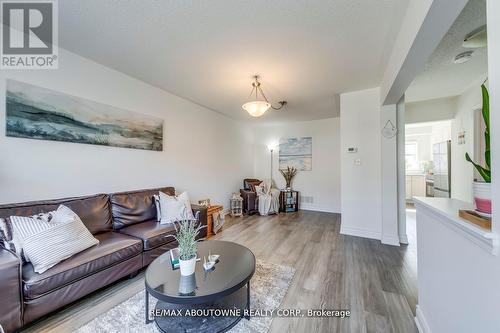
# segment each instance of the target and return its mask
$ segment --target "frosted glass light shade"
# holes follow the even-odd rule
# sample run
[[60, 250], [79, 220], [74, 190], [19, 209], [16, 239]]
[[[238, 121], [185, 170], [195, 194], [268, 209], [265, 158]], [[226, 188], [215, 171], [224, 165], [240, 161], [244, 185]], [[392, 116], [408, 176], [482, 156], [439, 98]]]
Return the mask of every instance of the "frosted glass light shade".
[[263, 115], [271, 106], [269, 102], [263, 101], [250, 101], [252, 102], [248, 102], [243, 105], [242, 104], [242, 108], [248, 112], [251, 116], [255, 117], [259, 117]]

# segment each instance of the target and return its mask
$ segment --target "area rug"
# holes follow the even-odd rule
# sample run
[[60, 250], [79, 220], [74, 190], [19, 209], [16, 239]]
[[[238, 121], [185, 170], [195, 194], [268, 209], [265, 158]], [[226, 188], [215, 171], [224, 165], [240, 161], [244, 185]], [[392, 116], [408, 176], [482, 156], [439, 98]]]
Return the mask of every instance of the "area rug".
[[[144, 321], [145, 303], [145, 297], [144, 292], [141, 292], [97, 317], [77, 330], [76, 333], [93, 333], [97, 332], [122, 333], [155, 333], [159, 332], [154, 323], [146, 325]], [[280, 305], [289, 287], [295, 273], [295, 269], [288, 266], [278, 265], [259, 260], [257, 260], [255, 273], [251, 281], [251, 309], [267, 310], [277, 309]], [[254, 317], [249, 320], [243, 319], [234, 327], [229, 331], [236, 333], [251, 332], [260, 333], [268, 331], [272, 321], [272, 317]], [[150, 309], [154, 308], [156, 301], [153, 297], [150, 297]]]

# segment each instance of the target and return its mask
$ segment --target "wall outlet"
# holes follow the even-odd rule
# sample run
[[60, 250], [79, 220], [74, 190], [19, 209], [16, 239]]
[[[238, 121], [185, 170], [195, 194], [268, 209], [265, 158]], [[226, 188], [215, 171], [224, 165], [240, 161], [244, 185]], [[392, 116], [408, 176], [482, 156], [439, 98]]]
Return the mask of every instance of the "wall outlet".
[[361, 165], [361, 159], [355, 159], [354, 162], [354, 164], [358, 166]]

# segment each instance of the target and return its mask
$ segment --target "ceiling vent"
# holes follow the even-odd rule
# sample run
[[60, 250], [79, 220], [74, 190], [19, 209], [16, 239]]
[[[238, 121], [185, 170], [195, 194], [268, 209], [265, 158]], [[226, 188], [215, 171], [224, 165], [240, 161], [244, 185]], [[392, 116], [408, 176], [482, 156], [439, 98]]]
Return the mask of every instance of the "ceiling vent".
[[458, 64], [462, 64], [468, 61], [472, 58], [473, 52], [474, 51], [465, 51], [467, 52], [463, 52], [454, 57], [453, 62], [453, 63]]

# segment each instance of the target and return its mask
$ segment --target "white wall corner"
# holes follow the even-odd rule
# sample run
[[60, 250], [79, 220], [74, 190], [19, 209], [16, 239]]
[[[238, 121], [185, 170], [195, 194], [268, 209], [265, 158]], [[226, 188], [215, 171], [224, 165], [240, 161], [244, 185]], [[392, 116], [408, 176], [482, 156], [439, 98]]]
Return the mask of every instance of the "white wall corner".
[[299, 208], [299, 210], [313, 211], [331, 213], [340, 213], [340, 208], [338, 207], [330, 207], [322, 205], [308, 204], [300, 203]]
[[400, 244], [405, 244], [405, 245], [409, 244], [407, 234], [405, 233], [403, 234], [399, 234], [399, 240]]
[[391, 235], [383, 234], [382, 236], [381, 243], [386, 245], [399, 246], [400, 246], [400, 239], [398, 235]]
[[[500, 1], [496, 0], [487, 0], [488, 44], [488, 78], [490, 102], [490, 110], [500, 111]], [[492, 173], [495, 175], [492, 180], [493, 225], [493, 231], [500, 235], [500, 183], [498, 175], [500, 174], [500, 114], [497, 112], [490, 112], [491, 150], [491, 157]]]
[[381, 240], [381, 233], [373, 230], [349, 227], [342, 225], [341, 226], [340, 233], [344, 235], [354, 236], [359, 237]]
[[416, 309], [415, 323], [419, 332], [420, 333], [432, 333], [432, 332], [425, 318], [424, 313], [419, 305], [418, 306], [417, 304]]
[[[382, 211], [382, 243], [392, 245], [399, 246], [398, 225], [398, 182], [397, 177], [398, 173], [397, 166], [397, 135], [391, 136], [386, 133], [386, 135], [381, 135], [381, 189]], [[388, 128], [397, 127], [396, 104], [382, 106], [380, 120], [380, 131], [383, 132], [386, 127]]]

